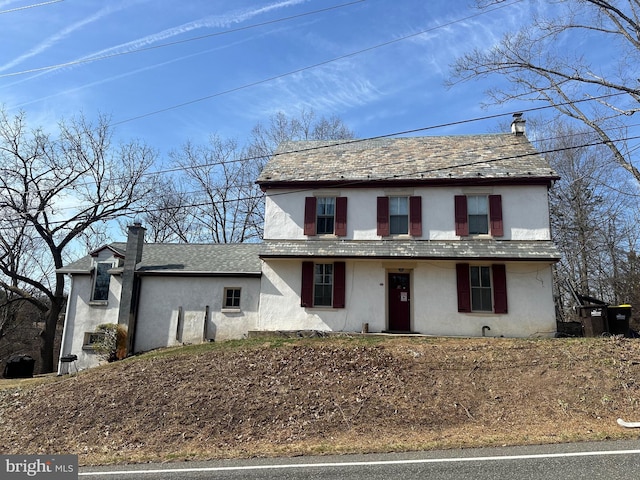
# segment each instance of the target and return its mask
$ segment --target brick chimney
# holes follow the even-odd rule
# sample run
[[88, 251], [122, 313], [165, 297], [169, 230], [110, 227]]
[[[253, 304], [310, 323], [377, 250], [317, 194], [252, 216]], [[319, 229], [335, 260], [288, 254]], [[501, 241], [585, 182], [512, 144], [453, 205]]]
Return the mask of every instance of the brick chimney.
[[118, 324], [124, 326], [127, 331], [126, 354], [133, 354], [135, 330], [136, 312], [139, 288], [139, 281], [135, 274], [137, 264], [141, 261], [142, 257], [144, 241], [144, 232], [147, 230], [138, 222], [134, 222], [134, 224], [128, 227], [128, 233], [124, 263], [122, 277], [122, 283], [118, 319]]
[[523, 113], [519, 112], [513, 114], [513, 119], [511, 125], [511, 132], [517, 136], [525, 135], [525, 126], [526, 120], [522, 118]]

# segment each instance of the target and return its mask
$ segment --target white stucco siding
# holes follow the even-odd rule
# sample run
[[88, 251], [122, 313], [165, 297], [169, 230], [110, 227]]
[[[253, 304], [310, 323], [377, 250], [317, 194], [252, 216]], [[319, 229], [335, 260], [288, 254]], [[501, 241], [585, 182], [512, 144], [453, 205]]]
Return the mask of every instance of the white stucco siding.
[[[238, 277], [164, 277], [142, 276], [135, 337], [135, 352], [139, 352], [167, 346], [203, 342], [206, 322], [206, 335], [208, 340], [223, 340], [241, 338], [250, 330], [255, 330], [257, 323], [260, 282], [260, 278]], [[240, 309], [225, 309], [223, 305], [225, 288], [241, 288]]]
[[360, 331], [363, 323], [369, 323], [371, 329], [383, 330], [384, 296], [384, 273], [379, 262], [372, 263], [364, 262], [346, 262], [346, 308], [333, 308], [329, 307], [307, 308], [300, 307], [301, 275], [301, 260], [275, 260], [263, 263], [263, 273], [260, 303], [260, 320], [259, 329], [267, 331], [283, 330]]
[[[347, 215], [347, 236], [342, 238], [357, 240], [372, 240], [379, 239], [376, 230], [376, 197], [381, 196], [393, 195], [422, 196], [422, 240], [455, 240], [459, 238], [455, 234], [454, 195], [486, 194], [498, 194], [502, 196], [504, 235], [501, 240], [550, 240], [548, 195], [546, 186], [514, 186], [469, 188], [465, 187], [427, 187], [403, 189], [337, 189], [331, 193], [348, 198]], [[266, 195], [264, 240], [302, 240], [308, 238], [303, 234], [305, 197], [310, 195], [310, 192], [274, 190]]]
[[411, 330], [424, 334], [448, 336], [480, 336], [485, 325], [491, 328], [488, 336], [523, 337], [552, 335], [556, 328], [551, 285], [551, 268], [549, 264], [531, 263], [510, 263], [506, 265], [509, 314], [477, 313], [458, 313], [457, 307], [456, 272], [455, 262], [408, 261], [404, 262], [378, 261], [346, 261], [346, 309], [300, 307], [301, 260], [268, 260], [263, 267], [263, 285], [260, 302], [261, 314], [260, 330], [319, 330], [359, 332], [363, 323], [368, 323], [370, 332], [380, 332], [388, 329], [387, 273], [402, 268], [411, 274]]
[[[556, 331], [555, 309], [553, 303], [551, 265], [531, 262], [527, 263], [506, 263], [508, 314], [482, 313], [458, 313], [457, 308], [456, 271], [455, 262], [430, 262], [420, 264], [414, 271], [412, 325], [414, 330], [423, 334], [449, 336], [465, 336], [476, 337], [482, 335], [482, 326], [488, 326], [491, 330], [486, 331], [486, 336], [527, 337], [552, 336]], [[477, 263], [481, 265], [490, 265], [490, 263]]]
[[93, 286], [93, 275], [71, 275], [71, 286], [68, 298], [68, 303], [65, 318], [65, 326], [60, 355], [73, 354], [79, 356], [76, 365], [79, 370], [95, 366], [101, 362], [102, 358], [91, 350], [83, 348], [84, 334], [88, 332], [95, 332], [98, 326], [102, 324], [118, 322], [119, 301], [121, 288], [121, 276], [111, 275], [108, 300], [106, 304], [99, 304], [91, 301]]

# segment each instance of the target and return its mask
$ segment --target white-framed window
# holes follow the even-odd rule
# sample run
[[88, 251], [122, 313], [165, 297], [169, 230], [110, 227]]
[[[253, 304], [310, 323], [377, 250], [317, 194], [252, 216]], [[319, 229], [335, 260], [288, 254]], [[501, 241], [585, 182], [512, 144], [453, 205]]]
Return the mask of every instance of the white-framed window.
[[241, 303], [241, 288], [237, 287], [225, 287], [224, 290], [223, 309], [232, 310], [239, 310]]
[[95, 302], [106, 303], [108, 299], [111, 276], [109, 270], [113, 268], [113, 264], [110, 262], [99, 262], [95, 265], [93, 287], [91, 301]]
[[316, 204], [317, 209], [316, 216], [316, 232], [318, 235], [325, 234], [334, 234], [335, 214], [335, 197], [316, 197]]
[[96, 344], [104, 344], [105, 338], [105, 332], [85, 332], [84, 335], [82, 350], [93, 350], [95, 345]]
[[318, 263], [314, 265], [314, 295], [313, 306], [333, 306], [333, 264], [324, 264]]
[[479, 234], [489, 234], [489, 218], [488, 195], [467, 195], [467, 204], [469, 233], [470, 235]]
[[471, 307], [472, 311], [484, 312], [485, 311], [491, 312], [493, 309], [492, 301], [491, 268], [488, 266], [470, 266]]
[[389, 233], [393, 235], [396, 234], [400, 235], [403, 234], [408, 234], [409, 230], [409, 204], [408, 197], [404, 196], [395, 196], [389, 197]]

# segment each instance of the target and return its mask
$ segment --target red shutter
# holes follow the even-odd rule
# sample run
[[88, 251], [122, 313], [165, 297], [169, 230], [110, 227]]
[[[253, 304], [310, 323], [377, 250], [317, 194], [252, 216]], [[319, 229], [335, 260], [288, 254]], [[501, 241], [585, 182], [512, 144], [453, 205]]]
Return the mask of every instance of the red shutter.
[[304, 234], [309, 236], [316, 235], [316, 197], [306, 197], [305, 200], [304, 225]]
[[409, 233], [413, 236], [418, 237], [422, 236], [422, 212], [421, 203], [422, 197], [418, 196], [410, 196], [409, 199], [409, 221], [410, 229]]
[[502, 213], [501, 195], [489, 195], [489, 206], [490, 228], [490, 233], [496, 237], [500, 237], [504, 235]]
[[301, 297], [301, 307], [313, 307], [313, 291], [314, 269], [314, 262], [304, 261], [302, 264], [302, 274]]
[[455, 232], [457, 236], [468, 236], [468, 227], [467, 204], [467, 200], [466, 196], [462, 195], [455, 195]]
[[337, 197], [336, 200], [335, 223], [335, 235], [340, 236], [347, 236], [347, 197]]
[[345, 262], [334, 262], [333, 267], [334, 276], [333, 277], [333, 308], [345, 308], [346, 286]]
[[471, 294], [469, 270], [469, 264], [456, 264], [457, 284], [458, 312], [471, 312]]
[[390, 234], [389, 223], [389, 197], [377, 197], [377, 235], [382, 236], [387, 236]]
[[504, 314], [508, 313], [507, 302], [506, 268], [504, 264], [492, 265], [493, 287], [494, 303], [494, 313], [499, 313]]

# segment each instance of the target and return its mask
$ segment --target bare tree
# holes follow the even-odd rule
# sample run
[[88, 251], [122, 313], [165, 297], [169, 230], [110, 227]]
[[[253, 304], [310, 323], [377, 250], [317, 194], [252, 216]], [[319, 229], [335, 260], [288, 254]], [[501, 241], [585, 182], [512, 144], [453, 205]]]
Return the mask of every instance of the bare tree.
[[[156, 193], [145, 206], [142, 221], [146, 228], [146, 237], [148, 241], [156, 243], [178, 242], [189, 243], [193, 240], [195, 218], [190, 213], [191, 207], [194, 203], [193, 195], [189, 194], [179, 182], [170, 177], [158, 178], [154, 189]], [[124, 233], [127, 225], [122, 225]]]
[[257, 123], [252, 130], [249, 146], [250, 155], [267, 159], [271, 156], [282, 142], [293, 140], [344, 140], [356, 138], [354, 132], [347, 127], [342, 120], [335, 116], [318, 118], [313, 110], [302, 109], [298, 117], [288, 117], [284, 112], [279, 112], [272, 116], [267, 124]]
[[637, 222], [636, 196], [628, 191], [628, 177], [617, 164], [611, 161], [611, 152], [603, 145], [590, 146], [596, 135], [585, 127], [578, 128], [563, 120], [550, 123], [532, 120], [536, 134], [536, 145], [545, 155], [560, 178], [550, 191], [550, 211], [553, 239], [563, 256], [556, 268], [556, 289], [566, 307], [572, 302], [566, 287], [567, 280], [580, 294], [596, 297], [611, 303], [629, 302], [629, 284], [631, 280], [626, 273], [634, 267], [630, 265], [631, 253], [637, 240], [636, 228]]
[[289, 140], [315, 140], [348, 139], [355, 136], [338, 117], [317, 117], [313, 111], [303, 110], [298, 117], [289, 117], [281, 112], [271, 117], [267, 124], [258, 123], [253, 129], [247, 147], [241, 147], [237, 141], [211, 135], [207, 144], [186, 143], [179, 149], [170, 153], [175, 169], [182, 172], [181, 179], [170, 188], [174, 193], [161, 200], [171, 202], [163, 205], [155, 202], [148, 206], [145, 221], [152, 224], [152, 235], [159, 228], [172, 234], [156, 237], [158, 241], [167, 241], [231, 243], [256, 241], [262, 238], [264, 218], [264, 196], [255, 182], [267, 160], [271, 157], [280, 143]]
[[[23, 113], [10, 118], [3, 110], [0, 115], [0, 286], [46, 311], [46, 320], [42, 335], [42, 372], [51, 372], [54, 368], [54, 339], [59, 317], [64, 305], [64, 276], [55, 271], [63, 265], [65, 254], [81, 236], [94, 226], [130, 212], [151, 192], [143, 177], [157, 156], [153, 150], [137, 142], [123, 143], [116, 147], [112, 145], [112, 132], [106, 117], [100, 117], [95, 124], [82, 117], [58, 124], [58, 133], [55, 137], [40, 129], [29, 129]], [[19, 255], [11, 251], [19, 245]]]
[[212, 134], [207, 145], [197, 145], [191, 142], [185, 143], [180, 150], [171, 152], [170, 157], [183, 170], [184, 183], [190, 190], [189, 195], [193, 202], [190, 207], [193, 220], [191, 227], [191, 239], [195, 241], [221, 243], [239, 243], [259, 238], [260, 233], [252, 223], [251, 211], [246, 209], [243, 200], [252, 195], [252, 181], [247, 174], [247, 158], [234, 140], [224, 140]]
[[[598, 141], [607, 146], [612, 154], [612, 159], [640, 182], [640, 171], [634, 164], [631, 152], [627, 150], [625, 139], [628, 133], [629, 117], [640, 109], [640, 92], [636, 66], [640, 63], [640, 3], [636, 0], [605, 1], [601, 0], [547, 0], [549, 16], [533, 15], [529, 24], [519, 31], [506, 34], [497, 44], [486, 50], [477, 48], [458, 59], [453, 66], [451, 83], [482, 77], [501, 76], [508, 80], [506, 88], [496, 87], [487, 92], [492, 102], [500, 104], [515, 100], [528, 100], [545, 103], [554, 107], [561, 114], [583, 123], [597, 135]], [[503, 0], [477, 0], [477, 6], [482, 9], [499, 3]], [[598, 44], [599, 59], [591, 55], [595, 49], [588, 47]]]

